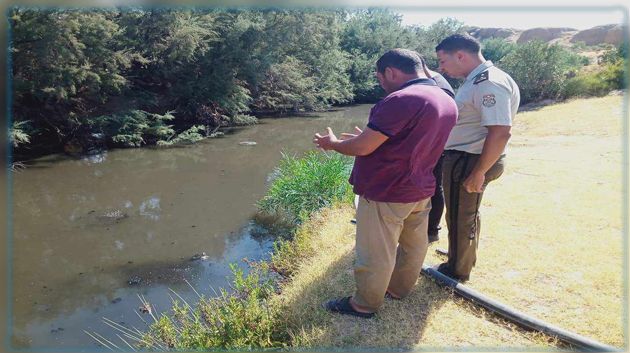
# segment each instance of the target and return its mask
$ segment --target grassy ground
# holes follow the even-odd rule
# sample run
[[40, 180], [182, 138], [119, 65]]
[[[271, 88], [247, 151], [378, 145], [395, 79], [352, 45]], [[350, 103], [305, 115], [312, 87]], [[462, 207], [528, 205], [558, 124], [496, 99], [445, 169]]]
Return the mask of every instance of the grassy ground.
[[[483, 225], [477, 266], [473, 272], [469, 286], [543, 320], [614, 346], [624, 346], [624, 334], [622, 223], [622, 97], [606, 97], [573, 101], [519, 114], [515, 123], [505, 175], [488, 187], [482, 206]], [[316, 214], [304, 227], [318, 252], [301, 262], [277, 299], [286, 307], [286, 318], [291, 324], [294, 345], [305, 347], [381, 348], [396, 349], [468, 348], [483, 349], [539, 349], [557, 347], [559, 343], [543, 335], [523, 331], [467, 303], [422, 276], [411, 296], [401, 301], [388, 300], [375, 319], [367, 320], [330, 314], [321, 309], [320, 304], [328, 298], [352, 294], [354, 287], [352, 274], [354, 227], [349, 222], [354, 212], [346, 206]], [[435, 264], [444, 260], [433, 251], [436, 247], [447, 248], [445, 233], [439, 243], [431, 246], [426, 262]]]

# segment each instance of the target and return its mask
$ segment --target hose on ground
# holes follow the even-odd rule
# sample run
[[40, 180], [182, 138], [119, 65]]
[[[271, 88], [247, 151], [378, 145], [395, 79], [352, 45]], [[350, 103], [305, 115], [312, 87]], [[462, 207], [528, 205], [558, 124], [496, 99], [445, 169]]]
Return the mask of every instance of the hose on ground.
[[455, 293], [477, 305], [481, 306], [514, 323], [527, 329], [538, 331], [557, 338], [562, 341], [585, 351], [604, 352], [610, 352], [621, 351], [620, 349], [601, 343], [587, 337], [582, 336], [532, 317], [511, 307], [486, 296], [439, 272], [435, 269], [424, 264], [422, 268], [422, 273], [436, 281], [440, 285], [453, 288]]

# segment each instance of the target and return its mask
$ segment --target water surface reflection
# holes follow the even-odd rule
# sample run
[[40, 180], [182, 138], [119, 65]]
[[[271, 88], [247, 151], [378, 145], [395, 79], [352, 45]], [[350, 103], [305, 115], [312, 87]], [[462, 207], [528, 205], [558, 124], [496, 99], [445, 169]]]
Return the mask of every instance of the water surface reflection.
[[[234, 129], [223, 138], [208, 140], [196, 145], [170, 149], [150, 148], [108, 151], [78, 159], [50, 156], [30, 162], [28, 168], [13, 177], [13, 291], [12, 321], [13, 345], [33, 348], [94, 347], [95, 343], [82, 330], [114, 333], [100, 321], [102, 316], [141, 328], [143, 316], [138, 314], [138, 294], [142, 294], [162, 311], [170, 308], [169, 287], [190, 300], [196, 296], [184, 280], [190, 282], [199, 292], [208, 295], [226, 285], [230, 262], [238, 262], [245, 257], [254, 260], [266, 257], [271, 248], [271, 239], [251, 236], [255, 225], [250, 221], [256, 210], [255, 203], [265, 195], [269, 176], [281, 157], [281, 152], [299, 154], [311, 148], [311, 135], [330, 126], [337, 130], [351, 131], [354, 125], [364, 126], [370, 106], [362, 105], [302, 118], [267, 119], [257, 126]], [[207, 260], [191, 260], [192, 256], [206, 252]], [[256, 141], [255, 146], [241, 145], [242, 141]]]

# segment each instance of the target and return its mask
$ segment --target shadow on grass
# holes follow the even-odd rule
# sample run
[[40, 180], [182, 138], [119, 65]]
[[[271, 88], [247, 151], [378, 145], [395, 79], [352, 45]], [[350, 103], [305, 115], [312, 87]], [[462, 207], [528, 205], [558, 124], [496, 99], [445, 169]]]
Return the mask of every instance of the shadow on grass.
[[380, 310], [374, 318], [366, 319], [326, 312], [322, 305], [326, 300], [352, 295], [355, 289], [353, 273], [354, 249], [344, 254], [317, 274], [311, 277], [296, 290], [287, 295], [288, 299], [285, 303], [286, 316], [293, 341], [294, 348], [325, 350], [357, 350], [362, 351], [375, 349], [396, 351], [416, 349], [423, 336], [429, 316], [445, 302], [452, 299], [452, 294], [440, 288], [427, 278], [421, 277], [409, 296], [401, 300], [386, 299]]

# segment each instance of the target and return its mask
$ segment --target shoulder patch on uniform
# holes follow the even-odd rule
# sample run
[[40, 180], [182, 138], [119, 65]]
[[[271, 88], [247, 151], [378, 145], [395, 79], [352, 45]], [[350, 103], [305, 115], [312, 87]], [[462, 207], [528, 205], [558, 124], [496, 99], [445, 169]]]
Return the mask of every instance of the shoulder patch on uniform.
[[496, 98], [494, 94], [488, 94], [483, 96], [483, 100], [482, 102], [483, 106], [488, 107], [488, 108], [494, 106], [496, 103]]
[[484, 71], [482, 72], [476, 76], [475, 77], [473, 84], [477, 84], [487, 80], [489, 79], [489, 75], [488, 71]]

